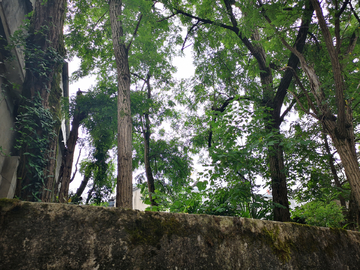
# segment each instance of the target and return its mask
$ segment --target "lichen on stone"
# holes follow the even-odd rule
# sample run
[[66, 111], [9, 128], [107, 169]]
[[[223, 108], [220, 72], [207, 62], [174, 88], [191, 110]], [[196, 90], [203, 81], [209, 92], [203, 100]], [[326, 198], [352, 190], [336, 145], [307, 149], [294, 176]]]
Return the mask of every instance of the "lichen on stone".
[[11, 199], [3, 198], [1, 199], [0, 200], [0, 212], [6, 212], [11, 210], [20, 204], [20, 200], [16, 199]]
[[270, 230], [265, 227], [262, 230], [263, 235], [265, 242], [266, 243], [270, 246], [274, 254], [284, 263], [288, 262], [291, 258], [291, 246], [292, 244], [290, 240], [284, 240], [282, 241], [279, 237], [279, 228], [277, 225], [274, 230]]

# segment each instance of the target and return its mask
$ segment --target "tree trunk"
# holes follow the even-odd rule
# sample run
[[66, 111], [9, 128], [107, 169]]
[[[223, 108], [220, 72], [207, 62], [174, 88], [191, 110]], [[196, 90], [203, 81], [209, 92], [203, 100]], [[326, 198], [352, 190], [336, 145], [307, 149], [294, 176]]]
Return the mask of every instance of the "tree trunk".
[[346, 221], [350, 224], [345, 228], [348, 229], [359, 231], [360, 227], [360, 211], [358, 206], [352, 193], [351, 192], [349, 203], [349, 210], [346, 217]]
[[[46, 182], [41, 194], [42, 194], [42, 199], [40, 199], [44, 202], [51, 202], [54, 197], [53, 195], [55, 192], [56, 187], [55, 184], [55, 179], [56, 159], [56, 153], [58, 142], [58, 138], [56, 137], [51, 140], [49, 147], [50, 147], [50, 152], [48, 158], [48, 163], [45, 169], [44, 168], [44, 172], [48, 172]], [[52, 176], [49, 172], [53, 172]]]
[[116, 207], [132, 208], [132, 124], [130, 104], [130, 74], [128, 62], [128, 48], [125, 47], [122, 23], [120, 17], [122, 14], [122, 0], [109, 0], [111, 28], [114, 50], [117, 67], [118, 93], [118, 169], [117, 186]]
[[[55, 120], [60, 108], [53, 104], [59, 104], [59, 91], [61, 91], [59, 85], [53, 86], [57, 81], [56, 77], [61, 78], [59, 75], [63, 64], [65, 52], [63, 41], [63, 27], [65, 15], [66, 4], [66, 0], [36, 0], [35, 3], [34, 13], [31, 19], [29, 31], [29, 35], [26, 41], [25, 56], [25, 60], [26, 76], [24, 81], [22, 94], [25, 98], [20, 103], [20, 110], [26, 110], [23, 108], [30, 105], [34, 98], [40, 97], [43, 108], [51, 111]], [[49, 196], [47, 188], [53, 186], [56, 164], [54, 160], [57, 146], [57, 139], [53, 137], [45, 148], [49, 151], [39, 153], [30, 153], [36, 149], [30, 151], [29, 155], [25, 156], [26, 150], [20, 149], [21, 162], [18, 169], [18, 173], [17, 195], [23, 199], [28, 200], [32, 200], [40, 197], [34, 198], [34, 190], [23, 188], [29, 185], [34, 185], [34, 188], [41, 184], [40, 193], [45, 193], [40, 196], [44, 201], [49, 201]], [[39, 176], [42, 180], [38, 183], [34, 183], [34, 172], [30, 173], [28, 165], [31, 155], [35, 156], [42, 155], [41, 159], [48, 159], [48, 164], [43, 169], [43, 176]], [[46, 137], [50, 134], [44, 134], [41, 126], [37, 126], [36, 135]], [[56, 133], [57, 131], [58, 122], [53, 128]], [[37, 174], [40, 174], [38, 169]], [[43, 117], [39, 115], [39, 118]]]
[[360, 172], [359, 165], [356, 154], [355, 150], [354, 137], [345, 139], [339, 139], [338, 136], [340, 135], [336, 134], [336, 129], [335, 129], [331, 132], [329, 132], [335, 147], [337, 150], [344, 168], [346, 175], [347, 179], [349, 182], [351, 189], [353, 195], [358, 207], [360, 206]]
[[64, 203], [62, 202], [67, 202], [68, 198], [68, 194], [71, 176], [72, 171], [72, 167], [75, 149], [76, 144], [78, 137], [78, 132], [81, 122], [86, 116], [86, 115], [81, 109], [79, 105], [78, 99], [82, 94], [79, 88], [77, 92], [76, 105], [75, 111], [72, 123], [72, 128], [68, 139], [66, 144], [66, 148], [65, 152], [63, 156], [60, 174], [59, 179], [59, 184], [61, 184], [59, 195], [59, 202]]
[[91, 172], [90, 174], [85, 173], [84, 176], [83, 180], [82, 180], [81, 184], [77, 190], [76, 193], [72, 198], [72, 202], [77, 203], [81, 201], [82, 199], [82, 194], [84, 191], [88, 183], [91, 176]]
[[[327, 152], [329, 165], [334, 179], [335, 185], [337, 188], [342, 189], [342, 186], [339, 179], [336, 168], [335, 167], [335, 163], [334, 158], [330, 150], [329, 144], [327, 138], [327, 136], [324, 131], [323, 133], [323, 137], [325, 145], [325, 148], [326, 152]], [[340, 202], [343, 209], [343, 213], [347, 212], [346, 211], [346, 202], [344, 197], [340, 194], [339, 194], [338, 198]]]
[[[149, 113], [145, 113], [144, 117], [145, 119], [145, 126], [143, 131], [144, 141], [144, 158], [145, 168], [147, 179], [148, 185], [149, 197], [151, 204], [151, 206], [155, 206], [158, 204], [152, 199], [152, 194], [154, 194], [155, 190], [155, 182], [150, 164], [149, 151], [150, 153], [150, 137], [151, 133], [150, 126], [150, 122]], [[151, 97], [150, 76], [148, 75], [147, 80], [146, 78], [147, 90], [147, 99], [151, 100]]]
[[[343, 70], [339, 59], [345, 55], [339, 55], [341, 43], [337, 35], [337, 49], [334, 45], [334, 40], [328, 27], [328, 24], [324, 17], [321, 6], [317, 0], [311, 0], [312, 3], [315, 9], [321, 31], [331, 60], [335, 89], [335, 94], [337, 105], [337, 115], [332, 114], [329, 108], [322, 104], [328, 104], [325, 95], [321, 95], [320, 105], [323, 105], [318, 107], [322, 109], [318, 116], [332, 140], [334, 145], [337, 150], [340, 157], [356, 203], [359, 210], [360, 208], [360, 170], [356, 154], [355, 143], [352, 109], [351, 108], [351, 99], [346, 99], [345, 86], [345, 82], [342, 74]], [[308, 69], [308, 76], [309, 80], [313, 86], [315, 92], [321, 90], [319, 78], [316, 76], [315, 71], [309, 68], [304, 60], [302, 60], [303, 69]], [[352, 44], [350, 44], [345, 53], [351, 53]], [[356, 45], [357, 36], [354, 41]], [[337, 23], [339, 18], [336, 18]]]
[[291, 220], [290, 217], [288, 196], [287, 185], [284, 162], [283, 154], [283, 150], [280, 143], [275, 143], [273, 149], [268, 150], [269, 154], [268, 153], [270, 171], [272, 183], [272, 193], [274, 205], [274, 220], [277, 221], [287, 222]]

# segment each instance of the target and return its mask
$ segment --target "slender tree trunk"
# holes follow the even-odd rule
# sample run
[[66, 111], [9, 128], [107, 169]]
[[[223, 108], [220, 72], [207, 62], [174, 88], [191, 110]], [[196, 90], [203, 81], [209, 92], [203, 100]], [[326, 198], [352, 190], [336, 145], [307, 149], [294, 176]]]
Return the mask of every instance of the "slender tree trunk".
[[[248, 39], [237, 33], [244, 44], [256, 59], [259, 65], [261, 82], [263, 89], [263, 100], [261, 105], [271, 109], [267, 112], [269, 116], [264, 118], [265, 128], [268, 132], [276, 135], [274, 139], [278, 142], [268, 149], [268, 153], [269, 167], [271, 176], [273, 201], [274, 203], [282, 205], [282, 207], [275, 206], [274, 211], [274, 221], [290, 221], [290, 217], [287, 188], [287, 181], [284, 164], [283, 149], [281, 145], [280, 126], [284, 117], [281, 113], [282, 105], [293, 75], [291, 71], [286, 71], [276, 92], [273, 89], [273, 81], [271, 68], [266, 61], [266, 54], [263, 48], [257, 43], [252, 44]], [[298, 51], [302, 51], [304, 47], [306, 38], [314, 9], [309, 3], [306, 3], [306, 11], [303, 16], [301, 25], [295, 42], [295, 46]], [[224, 0], [232, 25], [237, 28], [237, 22], [231, 7], [231, 1]], [[295, 70], [299, 64], [299, 60], [296, 55], [292, 53], [287, 64]], [[254, 41], [260, 40], [260, 36], [255, 29], [252, 38]]]
[[[54, 108], [54, 104], [59, 104], [59, 85], [54, 86], [56, 75], [58, 78], [62, 68], [63, 58], [65, 51], [63, 41], [63, 27], [65, 15], [66, 4], [66, 0], [36, 0], [34, 6], [34, 13], [31, 19], [29, 31], [29, 35], [26, 41], [25, 61], [26, 73], [22, 94], [25, 98], [20, 103], [20, 105], [26, 105], [36, 97], [40, 96], [42, 106], [52, 112], [54, 116], [58, 113], [59, 108]], [[43, 158], [47, 159], [48, 163], [43, 169], [43, 186], [40, 191], [42, 194], [41, 198], [45, 201], [49, 201], [48, 187], [52, 188], [54, 180], [56, 162], [54, 161], [57, 145], [57, 140], [55, 139], [47, 146], [49, 155], [45, 154]], [[21, 188], [29, 185], [35, 184], [33, 175], [29, 175], [28, 170], [28, 166], [29, 158], [23, 155], [26, 151], [20, 150], [21, 161], [18, 170], [17, 196], [27, 200], [32, 200], [33, 196], [32, 191]], [[44, 134], [40, 126], [35, 132], [40, 136], [49, 136]], [[57, 131], [56, 125], [53, 130]]]
[[130, 74], [128, 60], [128, 49], [125, 44], [123, 39], [124, 39], [122, 23], [120, 17], [122, 14], [122, 0], [109, 0], [110, 13], [110, 17], [114, 50], [117, 67], [118, 93], [118, 167], [117, 188], [116, 203], [117, 207], [132, 208], [132, 125], [130, 103]]
[[[323, 132], [323, 136], [325, 144], [325, 149], [328, 156], [328, 160], [331, 171], [334, 179], [335, 185], [337, 188], [341, 189], [342, 187], [342, 186], [339, 179], [336, 168], [334, 162], [335, 164], [334, 158], [330, 150], [329, 144], [327, 139], [327, 135]], [[346, 204], [345, 199], [340, 193], [338, 197], [340, 202], [343, 209], [343, 214], [346, 209]]]
[[[277, 105], [281, 108], [282, 104], [275, 99], [276, 96], [273, 90], [273, 81], [272, 72], [269, 66], [266, 65], [266, 55], [264, 49], [261, 47], [257, 47], [256, 52], [258, 56], [258, 61], [261, 72], [260, 75], [261, 82], [263, 89], [263, 100], [261, 105], [265, 108], [271, 108], [270, 110], [266, 109], [265, 110], [268, 116], [264, 117], [265, 130], [271, 134], [273, 134], [273, 138], [277, 142], [267, 149], [267, 153], [271, 178], [272, 193], [274, 205], [274, 220], [279, 221], [286, 222], [290, 221], [290, 217], [287, 186], [287, 178], [285, 172], [283, 153], [283, 149], [281, 143], [280, 127], [281, 123], [280, 116], [273, 113], [277, 111]], [[257, 35], [253, 37], [256, 41], [260, 39]]]
[[77, 139], [78, 141], [78, 132], [81, 122], [86, 116], [86, 115], [81, 109], [79, 105], [78, 99], [82, 94], [79, 88], [77, 94], [77, 98], [75, 111], [72, 123], [72, 128], [68, 139], [66, 144], [66, 148], [65, 152], [63, 156], [62, 162], [59, 179], [59, 184], [61, 184], [60, 191], [58, 196], [59, 198], [59, 202], [64, 203], [62, 202], [67, 202], [72, 169], [74, 155]]
[[96, 186], [96, 183], [95, 180], [91, 189], [88, 193], [87, 199], [86, 200], [86, 204], [88, 204], [92, 196], [92, 192], [94, 191]]
[[82, 200], [82, 194], [84, 191], [88, 183], [91, 176], [91, 174], [86, 174], [85, 172], [84, 177], [79, 187], [76, 192], [76, 193], [72, 198], [72, 202], [74, 202], [76, 203]]
[[[155, 191], [155, 182], [150, 164], [149, 151], [150, 153], [150, 137], [151, 133], [150, 126], [150, 122], [149, 113], [145, 113], [144, 117], [145, 119], [145, 126], [143, 131], [144, 141], [144, 157], [145, 169], [147, 178], [149, 195], [150, 201], [152, 206], [156, 206], [158, 204], [153, 200], [152, 195]], [[147, 90], [147, 99], [151, 100], [151, 97], [150, 76], [148, 75], [147, 80], [146, 78]]]
[[268, 153], [270, 171], [272, 183], [272, 190], [273, 202], [282, 206], [274, 205], [274, 220], [277, 221], [287, 222], [290, 221], [289, 203], [288, 198], [287, 185], [284, 162], [283, 151], [282, 147], [279, 142], [274, 144], [274, 148], [269, 150], [269, 155]]

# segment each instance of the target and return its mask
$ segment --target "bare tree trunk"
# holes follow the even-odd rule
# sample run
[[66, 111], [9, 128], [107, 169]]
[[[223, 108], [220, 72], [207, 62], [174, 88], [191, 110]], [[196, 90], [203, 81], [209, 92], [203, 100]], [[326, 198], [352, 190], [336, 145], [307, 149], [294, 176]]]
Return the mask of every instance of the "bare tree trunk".
[[[332, 154], [330, 150], [329, 144], [327, 139], [327, 135], [323, 132], [323, 136], [325, 144], [325, 148], [328, 155], [328, 160], [333, 177], [334, 178], [335, 186], [340, 189], [342, 188], [342, 186], [339, 179], [336, 168], [335, 167], [335, 162]], [[346, 205], [345, 198], [340, 194], [338, 197], [343, 208], [343, 214], [346, 209]]]
[[75, 149], [78, 138], [78, 132], [81, 122], [86, 116], [86, 115], [81, 109], [78, 102], [78, 98], [82, 95], [80, 88], [77, 92], [77, 96], [76, 105], [75, 111], [72, 123], [72, 128], [68, 139], [66, 144], [66, 148], [65, 152], [63, 156], [60, 174], [59, 180], [59, 184], [61, 184], [59, 195], [59, 202], [64, 203], [62, 202], [67, 202], [70, 182], [72, 170], [72, 167]]
[[272, 183], [272, 190], [273, 202], [280, 205], [274, 205], [274, 221], [280, 221], [285, 222], [290, 221], [289, 203], [288, 198], [287, 186], [284, 162], [283, 154], [283, 150], [280, 143], [276, 143], [273, 150], [269, 150], [269, 155], [268, 153], [270, 171]]
[[125, 44], [123, 39], [124, 39], [122, 23], [120, 17], [122, 14], [122, 0], [110, 0], [109, 3], [112, 34], [114, 50], [117, 67], [118, 91], [118, 167], [117, 188], [116, 203], [117, 207], [132, 208], [132, 124], [130, 104], [130, 74], [128, 62], [128, 49]]
[[[342, 68], [340, 64], [338, 52], [341, 51], [334, 48], [334, 42], [323, 15], [319, 2], [316, 0], [311, 0], [313, 6], [316, 12], [320, 27], [328, 52], [330, 56], [333, 73], [334, 83], [336, 92], [337, 110], [335, 115], [327, 105], [331, 102], [327, 98], [321, 86], [320, 80], [312, 66], [308, 65], [303, 55], [298, 51], [293, 48], [282, 39], [283, 44], [300, 59], [301, 65], [310, 83], [310, 90], [315, 100], [315, 104], [308, 98], [308, 102], [313, 112], [305, 111], [320, 121], [328, 135], [329, 134], [340, 157], [356, 203], [359, 210], [360, 208], [360, 170], [356, 155], [353, 119], [351, 105], [351, 99], [345, 99], [345, 88], [344, 79], [342, 76]], [[355, 35], [345, 53], [350, 53], [357, 41], [358, 35]], [[337, 39], [336, 46], [340, 47], [340, 40]], [[308, 95], [303, 85], [302, 88], [304, 93]]]
[[[153, 199], [152, 194], [154, 194], [155, 190], [155, 182], [150, 164], [149, 151], [150, 153], [150, 137], [151, 133], [150, 126], [150, 122], [149, 113], [145, 113], [144, 117], [145, 119], [145, 126], [143, 131], [144, 141], [144, 157], [145, 169], [147, 178], [149, 195], [151, 206], [156, 206], [157, 204]], [[147, 88], [147, 99], [151, 99], [151, 97], [150, 76], [148, 75], [146, 80]]]
[[76, 193], [72, 198], [72, 202], [74, 202], [76, 203], [82, 200], [82, 194], [84, 191], [88, 183], [91, 176], [91, 174], [84, 173], [84, 177], [79, 187], [76, 192]]

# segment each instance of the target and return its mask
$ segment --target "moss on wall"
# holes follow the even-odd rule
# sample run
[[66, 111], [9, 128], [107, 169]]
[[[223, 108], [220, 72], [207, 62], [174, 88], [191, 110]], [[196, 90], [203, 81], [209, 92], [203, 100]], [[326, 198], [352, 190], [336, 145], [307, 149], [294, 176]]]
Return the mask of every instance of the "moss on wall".
[[16, 200], [0, 200], [0, 269], [28, 269], [29, 264], [35, 269], [208, 269], [357, 269], [360, 264], [360, 233], [356, 232], [285, 223], [274, 222], [241, 218], [145, 212], [111, 208], [23, 202]]

